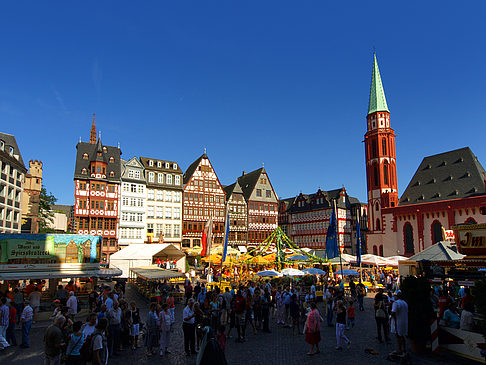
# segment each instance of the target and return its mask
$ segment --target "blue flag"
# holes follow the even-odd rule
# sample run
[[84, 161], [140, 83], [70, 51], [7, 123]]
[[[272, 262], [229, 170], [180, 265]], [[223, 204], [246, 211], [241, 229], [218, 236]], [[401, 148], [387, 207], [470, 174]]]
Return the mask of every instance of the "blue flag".
[[331, 259], [335, 257], [339, 256], [337, 237], [337, 232], [335, 212], [333, 208], [332, 213], [330, 220], [330, 224], [327, 230], [326, 239], [326, 254], [328, 259]]
[[229, 232], [229, 212], [228, 210], [226, 217], [226, 224], [225, 235], [225, 239], [223, 253], [221, 264], [222, 262], [222, 265], [225, 260], [227, 255], [228, 240]]
[[356, 235], [357, 233], [357, 261], [358, 267], [361, 263], [361, 256], [362, 244], [362, 240], [360, 230], [359, 217], [358, 215], [357, 226], [357, 230]]

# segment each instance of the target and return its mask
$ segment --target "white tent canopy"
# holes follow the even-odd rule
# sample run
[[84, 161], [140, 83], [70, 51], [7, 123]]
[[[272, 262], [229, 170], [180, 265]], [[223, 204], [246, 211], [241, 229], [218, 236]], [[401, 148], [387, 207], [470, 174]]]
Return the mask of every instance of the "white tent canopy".
[[172, 244], [131, 244], [110, 256], [110, 266], [122, 270], [121, 278], [128, 278], [130, 268], [149, 266], [153, 264], [154, 259], [160, 258], [162, 260], [177, 260], [177, 268], [183, 272], [185, 271], [185, 254]]

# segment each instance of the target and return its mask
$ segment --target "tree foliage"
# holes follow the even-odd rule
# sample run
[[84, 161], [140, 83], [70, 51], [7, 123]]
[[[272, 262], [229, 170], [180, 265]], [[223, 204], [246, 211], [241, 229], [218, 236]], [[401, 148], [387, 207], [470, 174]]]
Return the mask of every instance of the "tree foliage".
[[41, 190], [39, 202], [39, 233], [51, 233], [56, 231], [49, 227], [49, 223], [53, 223], [54, 216], [54, 212], [52, 210], [52, 205], [56, 204], [57, 198], [51, 193], [48, 194], [46, 188], [43, 186]]

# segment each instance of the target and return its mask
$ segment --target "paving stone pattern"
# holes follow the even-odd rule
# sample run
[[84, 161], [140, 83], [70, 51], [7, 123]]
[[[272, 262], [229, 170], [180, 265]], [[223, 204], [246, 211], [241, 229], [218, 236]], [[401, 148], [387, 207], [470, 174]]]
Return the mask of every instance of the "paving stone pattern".
[[[276, 324], [273, 319], [270, 326], [272, 333], [264, 333], [260, 331], [254, 335], [252, 329], [247, 329], [247, 341], [243, 343], [235, 343], [236, 328], [232, 334], [233, 339], [227, 339], [226, 357], [229, 365], [287, 365], [296, 364], [300, 365], [315, 364], [347, 364], [366, 363], [376, 365], [393, 363], [385, 359], [388, 353], [395, 349], [395, 342], [392, 337], [392, 344], [379, 344], [376, 338], [376, 327], [372, 310], [373, 298], [365, 298], [365, 312], [356, 311], [356, 326], [345, 333], [351, 341], [351, 346], [340, 351], [336, 350], [335, 327], [326, 327], [326, 322], [322, 322], [321, 333], [320, 354], [308, 356], [309, 346], [304, 340], [304, 335], [292, 335], [292, 330]], [[143, 347], [136, 350], [125, 350], [117, 357], [110, 359], [109, 365], [134, 364], [151, 364], [194, 365], [196, 361], [196, 356], [187, 357], [183, 351], [182, 316], [182, 305], [177, 305], [176, 310], [176, 322], [171, 339], [171, 354], [162, 356], [157, 355], [147, 356]], [[31, 332], [31, 346], [28, 350], [17, 347], [10, 348], [0, 353], [0, 364], [25, 365], [43, 364], [43, 337], [45, 329], [50, 322], [36, 323]], [[466, 364], [466, 361], [447, 354], [439, 356], [426, 355], [419, 357], [413, 354], [411, 360], [413, 364]], [[148, 312], [148, 302], [128, 286], [126, 296], [128, 300], [135, 300], [141, 311], [143, 320]], [[375, 349], [379, 354], [373, 355], [365, 353], [365, 349]], [[324, 318], [324, 309], [321, 302], [318, 307]], [[17, 340], [20, 341], [20, 330], [16, 330]]]

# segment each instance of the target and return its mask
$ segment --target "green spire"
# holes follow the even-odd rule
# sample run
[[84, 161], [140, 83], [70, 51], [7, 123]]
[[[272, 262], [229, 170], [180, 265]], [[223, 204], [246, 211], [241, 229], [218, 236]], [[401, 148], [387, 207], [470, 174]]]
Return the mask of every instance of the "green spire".
[[376, 57], [376, 53], [374, 53], [374, 60], [372, 76], [370, 95], [369, 104], [369, 108], [368, 115], [375, 112], [380, 111], [385, 111], [389, 112], [382, 83], [378, 65]]

